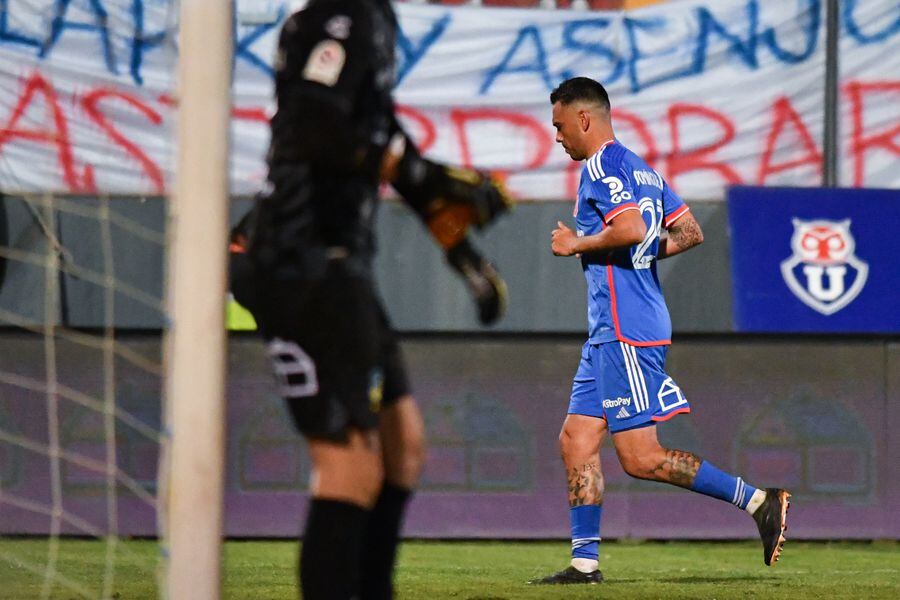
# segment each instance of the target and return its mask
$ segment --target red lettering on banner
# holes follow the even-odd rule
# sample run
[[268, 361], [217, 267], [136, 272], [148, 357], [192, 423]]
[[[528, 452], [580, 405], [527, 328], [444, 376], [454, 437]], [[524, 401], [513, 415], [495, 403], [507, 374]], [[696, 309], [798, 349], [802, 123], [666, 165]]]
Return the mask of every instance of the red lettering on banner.
[[85, 193], [95, 194], [99, 194], [99, 189], [97, 186], [94, 167], [90, 164], [86, 164], [84, 171], [84, 180], [83, 185]]
[[[245, 107], [233, 106], [231, 110], [231, 116], [235, 119], [259, 122], [268, 124], [269, 117], [265, 108], [261, 107]], [[157, 99], [164, 106], [175, 108], [178, 104], [175, 98], [168, 94], [160, 94]]]
[[103, 100], [108, 98], [120, 100], [139, 111], [154, 125], [159, 125], [163, 122], [160, 114], [136, 97], [119, 91], [100, 88], [92, 91], [82, 99], [84, 109], [90, 119], [129, 155], [138, 162], [152, 183], [156, 193], [161, 194], [165, 192], [165, 184], [163, 172], [157, 164], [135, 143], [123, 135], [110, 121], [100, 108], [100, 104]]
[[437, 136], [437, 131], [433, 122], [420, 111], [408, 106], [396, 105], [395, 110], [396, 114], [415, 124], [416, 134], [408, 134], [413, 138], [420, 153], [424, 154], [432, 147], [436, 140]]
[[[667, 173], [669, 184], [675, 187], [675, 179], [680, 175], [688, 172], [700, 170], [712, 170], [718, 173], [729, 183], [734, 184], [741, 183], [741, 177], [731, 166], [724, 162], [714, 160], [713, 156], [716, 151], [730, 143], [735, 137], [735, 126], [728, 117], [710, 108], [700, 105], [676, 103], [670, 106], [667, 117], [671, 128], [672, 150], [666, 157]], [[682, 116], [697, 116], [719, 125], [722, 131], [722, 138], [712, 143], [694, 150], [682, 152], [680, 144], [680, 138], [679, 121]]]
[[854, 81], [844, 86], [850, 100], [853, 125], [850, 150], [854, 160], [854, 187], [864, 186], [866, 154], [873, 149], [880, 149], [885, 150], [896, 156], [900, 155], [900, 145], [895, 140], [900, 134], [900, 122], [895, 124], [888, 130], [875, 133], [866, 133], [863, 116], [866, 94], [891, 92], [900, 93], [900, 81], [885, 81], [866, 83]]
[[635, 114], [630, 112], [619, 109], [612, 109], [612, 115], [613, 121], [618, 128], [618, 124], [624, 122], [633, 130], [637, 137], [644, 144], [644, 153], [639, 153], [651, 168], [655, 168], [655, 164], [659, 157], [659, 153], [656, 144], [648, 127], [645, 121]]
[[[791, 170], [802, 165], [811, 165], [816, 167], [821, 176], [823, 165], [823, 158], [806, 125], [787, 97], [780, 97], [772, 106], [773, 119], [771, 128], [767, 136], [757, 179], [758, 185], [764, 185], [767, 177], [780, 172]], [[804, 155], [798, 158], [784, 162], [773, 164], [772, 158], [780, 137], [787, 123], [792, 125], [796, 132], [805, 151]]]
[[[39, 72], [35, 72], [24, 82], [24, 89], [5, 127], [0, 130], [0, 152], [7, 142], [17, 139], [27, 140], [55, 146], [64, 181], [71, 192], [87, 191], [76, 173], [72, 144], [69, 133], [67, 120], [60, 105], [56, 90]], [[48, 114], [52, 119], [52, 128], [42, 129], [19, 128], [18, 123], [35, 98], [36, 94], [42, 94]]]
[[[270, 119], [266, 109], [262, 107], [238, 107], [236, 106], [232, 108], [231, 115], [236, 120], [247, 121], [251, 123], [258, 123], [267, 127]], [[255, 183], [263, 183], [267, 178], [268, 168], [264, 161], [260, 168], [256, 169], [252, 174], [248, 174], [248, 178]]]
[[261, 107], [233, 107], [231, 113], [233, 118], [242, 120], [265, 123], [268, 124], [269, 120], [269, 117], [265, 109]]
[[[533, 142], [528, 146], [531, 156], [522, 167], [526, 169], [535, 169], [545, 164], [553, 145], [553, 138], [535, 118], [524, 114], [496, 109], [483, 108], [471, 110], [456, 109], [450, 112], [450, 118], [454, 125], [460, 147], [462, 165], [472, 167], [472, 157], [466, 127], [469, 122], [476, 121], [494, 121], [507, 123], [526, 132]], [[500, 169], [496, 173], [503, 173]]]

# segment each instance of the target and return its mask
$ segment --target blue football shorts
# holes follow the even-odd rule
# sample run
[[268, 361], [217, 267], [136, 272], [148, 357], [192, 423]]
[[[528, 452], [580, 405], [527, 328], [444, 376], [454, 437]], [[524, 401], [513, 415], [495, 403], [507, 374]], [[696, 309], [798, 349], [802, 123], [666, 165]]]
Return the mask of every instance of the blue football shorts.
[[665, 362], [668, 346], [636, 347], [623, 342], [617, 341], [596, 345], [585, 342], [577, 372], [574, 378], [568, 413], [591, 416], [606, 419], [609, 430], [613, 433], [644, 426], [668, 419], [677, 414], [690, 412], [690, 406], [678, 385], [665, 371]]

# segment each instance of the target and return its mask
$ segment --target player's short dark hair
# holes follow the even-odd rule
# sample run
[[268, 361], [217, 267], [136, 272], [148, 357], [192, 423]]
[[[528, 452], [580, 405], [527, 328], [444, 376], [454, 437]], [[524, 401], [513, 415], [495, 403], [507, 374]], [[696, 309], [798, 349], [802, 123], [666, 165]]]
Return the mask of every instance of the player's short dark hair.
[[603, 85], [592, 79], [585, 77], [574, 77], [564, 81], [550, 93], [550, 97], [551, 105], [559, 102], [565, 105], [578, 101], [583, 101], [598, 104], [609, 111], [611, 107], [608, 94]]

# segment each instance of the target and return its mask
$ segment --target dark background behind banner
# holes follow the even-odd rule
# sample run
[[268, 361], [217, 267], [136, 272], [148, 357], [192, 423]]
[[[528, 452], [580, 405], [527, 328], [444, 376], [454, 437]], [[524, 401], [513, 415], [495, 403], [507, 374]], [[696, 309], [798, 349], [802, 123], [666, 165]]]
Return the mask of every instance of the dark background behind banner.
[[[895, 477], [900, 445], [900, 344], [865, 339], [841, 340], [728, 339], [692, 336], [675, 340], [668, 368], [692, 403], [693, 411], [660, 426], [663, 442], [691, 450], [756, 485], [784, 485], [793, 491], [791, 538], [900, 538], [900, 481]], [[424, 410], [430, 442], [422, 489], [414, 499], [405, 534], [414, 537], [564, 538], [569, 533], [565, 481], [556, 443], [581, 345], [581, 336], [507, 336], [500, 338], [453, 336], [408, 336], [403, 345], [416, 395]], [[229, 350], [226, 530], [230, 536], [297, 536], [304, 512], [309, 465], [302, 440], [293, 432], [280, 400], [275, 396], [264, 348], [253, 336], [233, 337]], [[609, 445], [601, 455], [607, 483], [603, 530], [604, 537], [671, 538], [755, 538], [754, 522], [734, 507], [667, 486], [631, 479], [622, 472]], [[47, 443], [46, 397], [40, 387], [32, 391], [0, 382], [0, 423], [4, 432], [34, 441], [31, 449], [0, 440], [0, 494], [50, 506], [49, 459], [35, 449]], [[106, 523], [106, 476], [63, 460], [62, 481], [65, 512], [103, 531]], [[63, 397], [60, 404], [61, 449], [104, 462], [105, 444], [103, 416]], [[159, 430], [160, 380], [119, 360], [116, 373], [118, 409]], [[155, 495], [158, 443], [119, 419], [116, 441], [119, 465], [124, 475]], [[61, 341], [58, 348], [59, 378], [74, 391], [102, 398], [103, 385], [102, 354]], [[7, 332], [0, 337], [2, 369], [43, 383], [44, 346], [41, 337]], [[117, 488], [120, 533], [151, 535], [157, 530], [153, 508], [122, 484]], [[0, 533], [46, 534], [51, 518], [0, 502]], [[129, 335], [119, 341], [126, 349], [158, 360], [160, 350], [157, 336]], [[80, 532], [67, 523], [65, 533]]]
[[[900, 233], [900, 191], [859, 189], [807, 189], [732, 187], [728, 195], [734, 287], [735, 329], [746, 332], [871, 333], [900, 333]], [[865, 265], [867, 276], [858, 296], [834, 313], [826, 315], [812, 308], [789, 288], [780, 266], [793, 255], [791, 240], [795, 230], [794, 219], [806, 222], [821, 220], [839, 223], [848, 221], [849, 233], [855, 241], [855, 257]], [[823, 276], [823, 287], [827, 292], [830, 285], [843, 285], [846, 293], [850, 291], [853, 278], [858, 275], [852, 263], [841, 262], [834, 266], [847, 272], [839, 283]], [[800, 263], [793, 270], [795, 280], [802, 289], [800, 293], [809, 294], [810, 283], [802, 272], [805, 263]]]
[[[550, 235], [558, 220], [571, 222], [572, 202], [522, 203], [477, 240], [480, 248], [493, 259], [509, 284], [510, 302], [508, 315], [491, 331], [585, 333], [587, 325], [585, 302], [586, 288], [578, 259], [553, 257], [549, 247]], [[379, 252], [376, 265], [379, 288], [395, 326], [402, 331], [485, 331], [478, 323], [469, 293], [461, 281], [449, 270], [422, 224], [411, 212], [396, 202], [385, 202], [378, 221]], [[694, 252], [661, 262], [660, 273], [677, 332], [723, 332], [732, 330], [731, 286], [725, 206], [720, 202], [691, 204], [706, 233], [707, 242]], [[128, 294], [128, 289], [119, 290], [115, 298], [116, 325], [120, 329], [154, 329], [163, 326], [161, 303], [163, 284], [164, 255], [161, 241], [134, 234], [135, 225], [163, 236], [165, 219], [164, 204], [161, 199], [123, 199], [112, 202], [109, 209], [115, 219], [111, 231], [116, 279], [145, 295]], [[62, 306], [57, 321], [72, 327], [103, 327], [105, 290], [79, 274], [79, 268], [103, 274], [100, 223], [64, 206], [55, 212], [56, 234], [69, 253], [68, 272], [61, 277]], [[42, 266], [46, 260], [47, 240], [38, 222], [21, 199], [8, 198], [9, 243], [13, 250], [29, 259], [8, 262], [7, 284], [0, 289], [0, 311], [5, 310], [28, 322], [39, 323], [43, 320], [44, 276]], [[234, 220], [242, 216], [251, 204], [243, 199], [234, 203]], [[98, 200], [73, 198], [67, 201], [90, 208], [95, 214]]]

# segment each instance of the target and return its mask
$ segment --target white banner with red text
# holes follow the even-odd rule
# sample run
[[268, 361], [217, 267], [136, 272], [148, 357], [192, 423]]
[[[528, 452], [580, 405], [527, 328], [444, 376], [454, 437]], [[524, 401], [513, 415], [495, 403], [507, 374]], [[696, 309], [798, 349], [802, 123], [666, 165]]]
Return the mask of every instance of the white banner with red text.
[[[400, 4], [396, 98], [402, 120], [423, 151], [437, 160], [503, 172], [513, 193], [524, 200], [573, 198], [580, 168], [555, 144], [548, 95], [565, 78], [578, 75], [599, 79], [610, 91], [617, 138], [641, 155], [685, 197], [721, 199], [728, 184], [815, 186], [822, 182], [825, 88], [825, 1], [765, 2], [761, 0], [674, 0], [663, 4], [621, 12], [487, 8]], [[172, 0], [9, 0], [0, 3], [0, 186], [3, 190], [84, 193], [161, 194], [167, 192], [174, 164], [174, 124], [176, 119], [177, 3]], [[840, 183], [848, 187], [900, 187], [900, 4], [875, 0], [844, 0], [840, 15]], [[252, 194], [263, 185], [273, 84], [272, 60], [280, 25], [295, 2], [269, 0], [271, 18], [235, 19], [235, 42], [231, 178], [234, 194]], [[260, 3], [238, 0], [239, 15]]]

